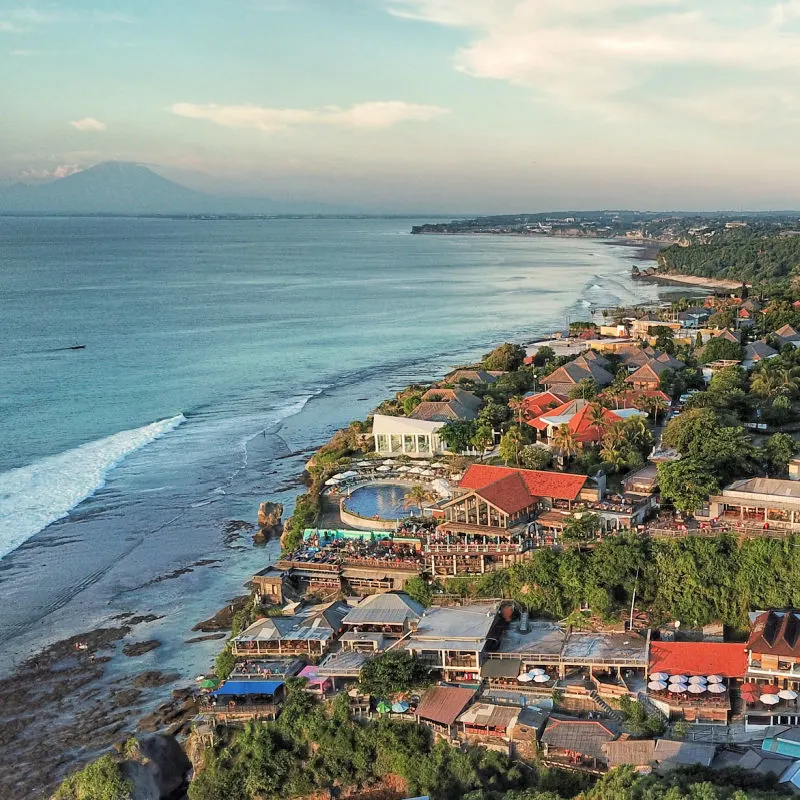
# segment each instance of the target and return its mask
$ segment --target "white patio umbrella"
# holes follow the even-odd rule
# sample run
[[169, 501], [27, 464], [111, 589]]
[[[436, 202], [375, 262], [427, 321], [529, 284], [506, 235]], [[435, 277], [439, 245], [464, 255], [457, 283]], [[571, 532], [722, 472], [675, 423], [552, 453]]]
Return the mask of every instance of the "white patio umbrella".
[[358, 477], [358, 472], [351, 470], [345, 472], [341, 474], [341, 479], [348, 479], [356, 477]]
[[688, 688], [688, 684], [678, 683], [673, 683], [668, 686], [668, 691], [672, 693], [682, 693], [686, 692]]
[[691, 676], [688, 681], [691, 684], [703, 685], [703, 686], [707, 684], [707, 679], [703, 676]]
[[652, 681], [648, 683], [647, 688], [652, 691], [663, 691], [667, 689], [667, 683], [660, 681]]
[[533, 678], [534, 682], [539, 683], [546, 683], [550, 681], [550, 676], [545, 674], [543, 675], [537, 675]]
[[529, 674], [527, 673], [523, 673], [519, 675], [517, 679], [519, 682], [526, 683], [533, 681], [533, 677]]
[[357, 462], [357, 466], [362, 467], [368, 467], [373, 466], [375, 462], [364, 460]]
[[389, 466], [395, 465], [397, 462], [391, 459], [387, 459], [383, 461], [383, 464]]
[[662, 682], [667, 681], [669, 677], [666, 673], [660, 672], [656, 672], [650, 675], [650, 681]]
[[708, 675], [707, 678], [708, 683], [715, 684], [719, 684], [723, 683], [723, 677], [719, 675]]
[[726, 692], [727, 690], [724, 684], [718, 683], [712, 683], [707, 686], [707, 691], [714, 694], [721, 694]]
[[792, 690], [788, 689], [784, 689], [778, 692], [778, 696], [782, 699], [789, 700], [794, 700], [798, 698], [798, 693]]
[[435, 472], [430, 469], [426, 469], [421, 472], [421, 475], [429, 477], [431, 477], [435, 476]]
[[759, 699], [763, 703], [766, 705], [775, 705], [780, 703], [780, 697], [776, 694], [762, 694]]
[[383, 465], [378, 467], [377, 466], [377, 471], [385, 473], [391, 471], [391, 467], [387, 465]]
[[397, 472], [406, 472], [410, 471], [411, 468], [407, 466], [403, 465], [397, 467]]
[[353, 688], [348, 691], [348, 696], [355, 698], [359, 696], [360, 692], [358, 688]]
[[695, 694], [700, 694], [706, 692], [706, 686], [700, 684], [694, 683], [696, 684], [688, 684], [688, 692]]
[[430, 464], [430, 461], [426, 459], [415, 459], [416, 463], [420, 465], [427, 466]]
[[673, 675], [669, 677], [669, 682], [674, 684], [677, 683], [686, 683], [689, 681], [685, 675], [678, 674], [680, 675]]
[[331, 478], [327, 480], [326, 479], [325, 484], [327, 486], [334, 486], [339, 484], [340, 480], [336, 478]]
[[411, 474], [421, 475], [424, 473], [423, 472], [422, 468], [418, 467], [415, 466], [408, 469], [408, 473]]
[[538, 675], [547, 675], [547, 670], [540, 667], [536, 667], [528, 670], [528, 675], [533, 675], [534, 679]]

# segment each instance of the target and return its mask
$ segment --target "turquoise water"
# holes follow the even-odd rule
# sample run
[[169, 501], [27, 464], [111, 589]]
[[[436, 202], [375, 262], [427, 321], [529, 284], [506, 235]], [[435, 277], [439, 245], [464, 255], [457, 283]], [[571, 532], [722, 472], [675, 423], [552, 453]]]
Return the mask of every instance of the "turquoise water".
[[410, 516], [415, 509], [408, 508], [405, 504], [405, 497], [408, 487], [395, 484], [377, 484], [363, 487], [355, 490], [345, 501], [346, 508], [363, 517], [371, 518], [376, 516], [382, 519], [393, 520], [401, 519]]
[[[489, 237], [410, 236], [410, 226], [423, 220], [228, 220], [0, 218], [0, 335], [0, 673], [35, 647], [88, 629], [123, 611], [165, 615], [140, 633], [164, 640], [163, 647], [129, 663], [129, 669], [176, 668], [183, 674], [202, 669], [219, 644], [181, 645], [193, 623], [213, 613], [224, 599], [241, 593], [244, 579], [276, 553], [276, 542], [255, 550], [248, 536], [229, 537], [225, 526], [232, 520], [254, 521], [260, 500], [283, 501], [288, 514], [297, 488], [295, 480], [313, 447], [351, 419], [365, 417], [381, 398], [411, 381], [441, 374], [453, 363], [472, 359], [506, 339], [526, 341], [586, 315], [588, 307], [632, 302], [657, 291], [628, 280], [634, 250], [599, 242]], [[79, 342], [85, 350], [63, 350]]]

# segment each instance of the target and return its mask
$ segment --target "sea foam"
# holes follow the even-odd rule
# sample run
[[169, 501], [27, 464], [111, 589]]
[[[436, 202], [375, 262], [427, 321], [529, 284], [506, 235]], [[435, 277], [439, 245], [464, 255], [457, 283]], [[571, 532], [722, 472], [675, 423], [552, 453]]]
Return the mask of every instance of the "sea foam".
[[102, 487], [109, 472], [129, 455], [185, 422], [185, 417], [182, 414], [135, 429], [121, 432], [56, 455], [50, 456], [29, 465], [0, 474], [0, 560], [53, 522], [67, 515], [69, 511]]

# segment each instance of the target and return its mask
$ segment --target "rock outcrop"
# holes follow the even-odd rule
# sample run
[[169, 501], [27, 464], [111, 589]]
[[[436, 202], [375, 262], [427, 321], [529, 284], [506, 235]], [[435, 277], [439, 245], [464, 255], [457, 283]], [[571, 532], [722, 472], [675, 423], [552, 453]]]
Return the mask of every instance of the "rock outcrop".
[[258, 529], [253, 538], [257, 540], [265, 541], [275, 535], [279, 535], [282, 530], [282, 523], [283, 505], [279, 503], [275, 503], [268, 501], [260, 504], [258, 512]]
[[120, 766], [124, 776], [133, 781], [134, 786], [131, 800], [166, 800], [175, 796], [187, 783], [192, 766], [184, 751], [174, 737], [155, 734], [137, 737], [136, 743], [128, 754], [132, 757], [122, 762]]

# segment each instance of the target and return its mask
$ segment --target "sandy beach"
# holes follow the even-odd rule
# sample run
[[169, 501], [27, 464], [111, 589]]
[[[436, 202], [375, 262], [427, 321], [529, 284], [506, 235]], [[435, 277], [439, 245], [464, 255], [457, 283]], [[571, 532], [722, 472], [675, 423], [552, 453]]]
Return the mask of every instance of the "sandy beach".
[[713, 290], [734, 291], [741, 287], [741, 282], [723, 279], [716, 279], [698, 276], [671, 274], [659, 274], [655, 276], [648, 276], [642, 279], [645, 280], [656, 281], [691, 286], [699, 288], [705, 288]]

